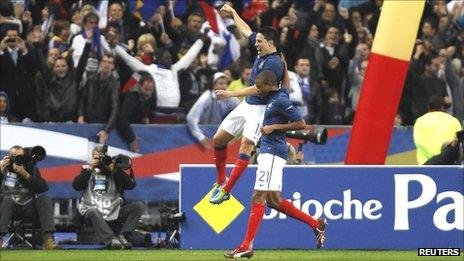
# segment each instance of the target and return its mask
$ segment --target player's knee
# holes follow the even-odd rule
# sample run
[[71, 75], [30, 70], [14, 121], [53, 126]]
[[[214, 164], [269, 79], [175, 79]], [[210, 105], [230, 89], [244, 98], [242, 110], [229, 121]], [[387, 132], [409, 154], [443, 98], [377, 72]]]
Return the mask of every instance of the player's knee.
[[243, 140], [240, 147], [240, 153], [244, 154], [251, 155], [252, 149], [253, 151], [254, 143], [251, 141], [247, 140]]
[[278, 209], [278, 208], [280, 204], [279, 203], [281, 202], [279, 202], [274, 199], [269, 199], [269, 197], [266, 201], [267, 206], [270, 208], [274, 209]]
[[228, 142], [227, 137], [220, 133], [222, 132], [218, 132], [214, 135], [213, 140], [215, 148], [216, 147], [221, 147], [226, 146]]
[[252, 198], [252, 202], [255, 204], [264, 204], [264, 203], [266, 200], [266, 192], [264, 191], [256, 191], [256, 189], [253, 193]]

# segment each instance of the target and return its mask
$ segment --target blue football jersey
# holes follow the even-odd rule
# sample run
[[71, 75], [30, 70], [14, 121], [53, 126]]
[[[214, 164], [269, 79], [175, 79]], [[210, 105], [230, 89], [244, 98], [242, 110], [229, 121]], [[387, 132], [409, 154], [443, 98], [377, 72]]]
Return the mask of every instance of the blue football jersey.
[[[288, 92], [284, 89], [277, 90], [279, 91], [271, 92], [268, 96], [268, 101], [263, 122], [263, 126], [275, 124], [284, 124], [301, 120], [302, 117], [298, 109], [290, 101]], [[285, 131], [275, 131], [267, 135], [262, 134], [260, 145], [260, 153], [269, 153], [275, 155], [284, 159], [288, 159], [288, 151], [286, 143]]]
[[[276, 75], [277, 79], [277, 83], [279, 87], [283, 79], [284, 66], [282, 61], [278, 52], [273, 53], [262, 56], [257, 56], [255, 59], [250, 76], [248, 82], [248, 86], [251, 86], [255, 84], [255, 79], [257, 75], [261, 72], [265, 70], [270, 70]], [[267, 98], [257, 95], [253, 95], [246, 98], [247, 103], [253, 105], [263, 105], [267, 104]], [[256, 40], [256, 33], [252, 33], [249, 38], [249, 44], [254, 48]]]

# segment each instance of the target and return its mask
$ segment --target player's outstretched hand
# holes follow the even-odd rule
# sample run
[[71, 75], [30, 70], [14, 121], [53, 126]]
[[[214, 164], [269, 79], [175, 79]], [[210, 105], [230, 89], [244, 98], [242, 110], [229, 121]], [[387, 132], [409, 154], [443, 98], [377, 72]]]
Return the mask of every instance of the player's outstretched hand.
[[226, 90], [215, 90], [215, 93], [220, 100], [222, 100], [232, 97], [231, 92]]
[[273, 125], [269, 125], [261, 127], [261, 131], [264, 135], [271, 134], [274, 130], [274, 129]]

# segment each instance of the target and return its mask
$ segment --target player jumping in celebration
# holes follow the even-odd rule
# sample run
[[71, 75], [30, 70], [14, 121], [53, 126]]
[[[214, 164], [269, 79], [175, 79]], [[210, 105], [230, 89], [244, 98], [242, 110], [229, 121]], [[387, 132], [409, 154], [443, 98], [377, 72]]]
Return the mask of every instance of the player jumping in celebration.
[[[214, 190], [209, 201], [214, 204], [219, 204], [229, 199], [231, 190], [237, 181], [247, 168], [252, 150], [254, 146], [258, 141], [261, 135], [260, 129], [263, 119], [267, 101], [266, 99], [257, 95], [257, 88], [253, 86], [232, 93], [225, 91], [221, 97], [225, 98], [233, 96], [249, 96], [224, 119], [213, 138], [214, 144], [214, 158], [217, 171], [217, 177]], [[255, 46], [258, 54], [255, 60], [249, 80], [248, 85], [250, 86], [254, 85], [256, 76], [263, 70], [270, 70], [276, 75], [278, 84], [282, 81], [284, 70], [284, 65], [276, 48], [278, 36], [276, 30], [270, 27], [263, 27], [256, 33], [252, 32], [249, 26], [244, 22], [233, 8], [226, 4], [220, 10], [231, 14], [238, 28], [242, 34], [249, 39], [249, 44]], [[233, 138], [242, 135], [241, 145], [239, 152], [239, 156], [231, 173], [230, 178], [226, 181], [226, 169], [227, 145]]]
[[287, 199], [282, 199], [280, 193], [282, 189], [283, 168], [287, 161], [288, 157], [288, 152], [285, 135], [285, 131], [305, 129], [306, 124], [297, 108], [293, 106], [285, 89], [279, 89], [276, 83], [276, 77], [273, 72], [266, 70], [258, 74], [255, 80], [256, 87], [261, 94], [268, 95], [268, 100], [263, 123], [261, 130], [262, 134], [260, 146], [260, 153], [257, 159], [258, 166], [252, 199], [252, 205], [249, 217], [246, 235], [241, 245], [232, 251], [224, 255], [228, 258], [238, 258], [245, 257], [250, 258], [253, 254], [253, 242], [263, 216], [265, 208], [265, 203], [270, 207], [293, 218], [308, 224], [312, 229], [316, 236], [316, 244], [317, 248], [322, 248], [325, 240], [325, 228], [327, 223], [324, 218], [315, 219], [295, 207]]

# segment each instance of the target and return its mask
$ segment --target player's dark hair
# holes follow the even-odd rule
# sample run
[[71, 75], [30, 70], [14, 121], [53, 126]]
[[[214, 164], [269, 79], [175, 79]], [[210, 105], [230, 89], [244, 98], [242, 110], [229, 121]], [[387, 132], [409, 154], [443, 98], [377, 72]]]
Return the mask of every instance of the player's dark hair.
[[273, 45], [276, 46], [278, 45], [278, 35], [277, 30], [269, 26], [264, 26], [258, 30], [258, 33], [261, 33], [267, 41], [273, 41]]
[[268, 86], [277, 86], [277, 77], [274, 72], [273, 72], [269, 70], [265, 70], [261, 72], [256, 76], [255, 81]]

